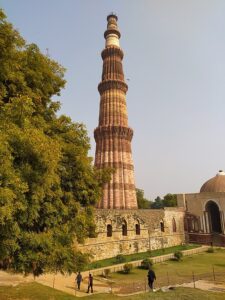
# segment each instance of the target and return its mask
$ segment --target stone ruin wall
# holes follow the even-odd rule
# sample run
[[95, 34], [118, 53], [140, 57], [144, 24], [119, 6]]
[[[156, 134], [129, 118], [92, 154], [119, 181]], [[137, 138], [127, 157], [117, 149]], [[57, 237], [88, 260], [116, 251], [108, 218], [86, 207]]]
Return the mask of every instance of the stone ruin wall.
[[[184, 209], [180, 208], [165, 208], [167, 209], [153, 210], [122, 210], [100, 209], [96, 209], [95, 216], [97, 238], [88, 238], [83, 245], [78, 246], [80, 250], [87, 253], [91, 253], [94, 261], [107, 258], [114, 257], [119, 254], [127, 255], [142, 252], [179, 245], [185, 242], [184, 227]], [[126, 221], [127, 225], [127, 235], [122, 235], [122, 225]], [[112, 237], [107, 236], [107, 225], [112, 225]], [[140, 234], [136, 234], [136, 224], [140, 224]], [[175, 219], [176, 227], [176, 231], [174, 231], [173, 224]], [[162, 230], [161, 226], [164, 226], [164, 233]]]

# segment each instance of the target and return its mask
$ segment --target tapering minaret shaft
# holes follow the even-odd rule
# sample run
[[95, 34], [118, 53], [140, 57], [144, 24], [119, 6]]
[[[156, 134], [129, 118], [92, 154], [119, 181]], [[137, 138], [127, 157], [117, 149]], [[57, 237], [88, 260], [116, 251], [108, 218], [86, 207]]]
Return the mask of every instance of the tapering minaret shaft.
[[133, 135], [133, 130], [128, 127], [128, 119], [126, 103], [126, 94], [128, 87], [124, 80], [123, 65], [122, 67], [123, 52], [119, 45], [120, 33], [117, 24], [117, 18], [114, 14], [107, 17], [108, 25], [104, 35], [106, 40], [105, 48], [102, 52], [103, 65], [102, 80], [98, 87], [100, 95], [100, 101], [99, 124], [94, 133], [96, 143], [95, 166], [101, 169], [109, 166], [115, 170], [110, 182], [104, 185], [102, 198], [99, 204], [99, 208], [111, 208], [120, 209], [124, 208], [128, 209], [137, 208], [137, 203], [134, 179], [134, 170], [131, 151], [131, 142]]

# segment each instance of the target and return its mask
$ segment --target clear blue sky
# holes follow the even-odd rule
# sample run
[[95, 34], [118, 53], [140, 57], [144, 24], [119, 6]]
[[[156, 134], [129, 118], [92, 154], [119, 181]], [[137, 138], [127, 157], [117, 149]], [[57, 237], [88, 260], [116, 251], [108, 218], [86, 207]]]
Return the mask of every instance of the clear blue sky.
[[5, 11], [9, 19], [28, 42], [35, 42], [45, 53], [47, 47], [51, 57], [67, 68], [66, 78], [67, 84], [60, 97], [62, 105], [61, 112], [70, 116], [72, 120], [86, 123], [92, 146], [91, 155], [94, 156], [95, 145], [92, 133], [98, 122], [99, 96], [97, 88], [101, 76], [102, 64], [100, 53], [104, 46], [103, 34], [106, 27], [106, 15], [114, 11], [119, 17], [119, 26], [122, 34], [121, 45], [125, 53], [124, 64], [125, 76], [130, 79], [127, 100], [130, 126], [134, 129], [134, 138], [132, 143], [135, 168], [136, 186], [145, 190], [146, 197], [153, 199], [158, 195], [162, 196], [168, 192], [175, 193], [198, 192], [202, 184], [220, 169], [225, 169], [225, 0], [219, 0], [63, 0], [9, 0], [0, 0], [0, 5]]

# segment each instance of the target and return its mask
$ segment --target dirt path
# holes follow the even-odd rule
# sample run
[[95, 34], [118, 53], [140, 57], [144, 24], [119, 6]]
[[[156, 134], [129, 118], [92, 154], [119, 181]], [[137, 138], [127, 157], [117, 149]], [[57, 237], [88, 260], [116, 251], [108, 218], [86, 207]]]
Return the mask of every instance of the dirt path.
[[[55, 276], [51, 274], [47, 274], [39, 277], [36, 280], [36, 282], [40, 283], [47, 286], [57, 288], [55, 289], [60, 290], [80, 297], [88, 295], [86, 294], [88, 283], [88, 276], [89, 272], [82, 272], [83, 280], [81, 284], [81, 289], [79, 292], [75, 287], [75, 280], [76, 274], [65, 276], [58, 274]], [[109, 288], [108, 284], [98, 280], [98, 279], [94, 277], [94, 283], [93, 285], [94, 293], [109, 293]]]
[[225, 282], [213, 281], [201, 280], [199, 280], [194, 283], [193, 282], [189, 283], [185, 283], [177, 286], [194, 288], [198, 288], [198, 289], [210, 291], [215, 292], [225, 292]]
[[33, 280], [33, 278], [31, 276], [27, 277], [21, 276], [23, 275], [9, 273], [1, 271], [0, 272], [0, 285], [3, 286], [9, 286], [7, 285], [15, 286], [21, 283], [30, 282], [34, 281]]
[[[0, 271], [0, 286], [16, 286], [22, 283], [34, 282], [34, 281], [39, 283], [56, 289], [79, 297], [86, 296], [88, 282], [87, 280], [89, 272], [82, 272], [83, 280], [81, 286], [81, 290], [77, 291], [75, 288], [75, 279], [76, 275], [74, 274], [66, 276], [64, 275], [58, 274], [54, 276], [53, 274], [49, 274], [43, 275], [38, 277], [34, 280], [33, 276], [29, 276], [25, 277], [21, 275]], [[110, 293], [110, 288], [107, 282], [101, 281], [94, 277], [94, 293]]]

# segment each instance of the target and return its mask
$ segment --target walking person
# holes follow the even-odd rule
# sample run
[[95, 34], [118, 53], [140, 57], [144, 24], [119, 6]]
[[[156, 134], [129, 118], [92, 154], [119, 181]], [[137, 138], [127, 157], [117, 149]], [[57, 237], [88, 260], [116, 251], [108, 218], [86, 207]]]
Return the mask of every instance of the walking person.
[[90, 272], [88, 279], [88, 288], [87, 292], [88, 294], [90, 289], [91, 289], [91, 293], [93, 293], [93, 277], [91, 273]]
[[80, 290], [80, 286], [82, 281], [82, 276], [80, 272], [81, 271], [79, 271], [76, 277], [77, 287], [78, 290]]
[[153, 286], [154, 280], [156, 280], [156, 276], [154, 271], [150, 268], [148, 272], [147, 278], [148, 276], [148, 282], [149, 288], [153, 291], [154, 291]]

